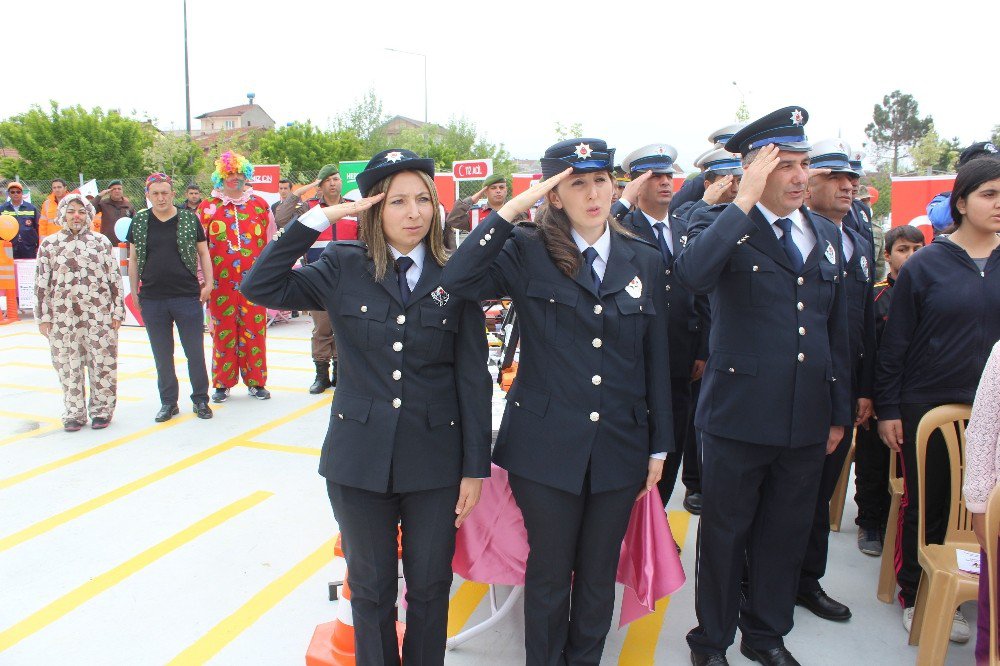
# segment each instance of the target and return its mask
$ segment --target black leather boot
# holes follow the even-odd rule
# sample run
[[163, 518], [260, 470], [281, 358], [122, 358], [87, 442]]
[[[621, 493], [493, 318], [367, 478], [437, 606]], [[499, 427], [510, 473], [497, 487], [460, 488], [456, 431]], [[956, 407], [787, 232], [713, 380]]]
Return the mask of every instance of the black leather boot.
[[316, 377], [309, 389], [309, 394], [320, 394], [333, 385], [330, 379], [330, 362], [315, 362], [316, 370]]

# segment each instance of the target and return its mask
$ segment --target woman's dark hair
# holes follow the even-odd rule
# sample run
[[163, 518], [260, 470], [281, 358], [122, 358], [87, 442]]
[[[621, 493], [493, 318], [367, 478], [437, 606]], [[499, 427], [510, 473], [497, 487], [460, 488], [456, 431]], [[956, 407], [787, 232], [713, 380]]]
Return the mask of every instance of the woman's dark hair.
[[957, 175], [950, 198], [950, 209], [953, 225], [947, 232], [954, 231], [962, 224], [962, 215], [958, 209], [958, 201], [967, 197], [985, 183], [994, 180], [1000, 179], [1000, 159], [982, 157], [970, 161], [958, 169]]

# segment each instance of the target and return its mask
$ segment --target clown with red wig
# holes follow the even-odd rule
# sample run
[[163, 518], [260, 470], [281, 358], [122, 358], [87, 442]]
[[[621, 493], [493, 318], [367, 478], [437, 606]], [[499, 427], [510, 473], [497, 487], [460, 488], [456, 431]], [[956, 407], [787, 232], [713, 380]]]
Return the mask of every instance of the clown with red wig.
[[265, 307], [248, 302], [239, 291], [243, 276], [251, 267], [274, 232], [273, 218], [267, 202], [252, 191], [248, 184], [253, 175], [253, 165], [241, 154], [226, 150], [215, 163], [216, 169], [212, 176], [214, 188], [210, 197], [202, 201], [197, 208], [198, 217], [203, 224], [214, 271], [214, 287], [208, 305], [212, 323], [213, 344], [212, 365], [213, 402], [224, 402], [240, 378], [248, 386], [250, 396], [262, 400], [271, 397], [267, 389], [266, 342], [267, 313]]

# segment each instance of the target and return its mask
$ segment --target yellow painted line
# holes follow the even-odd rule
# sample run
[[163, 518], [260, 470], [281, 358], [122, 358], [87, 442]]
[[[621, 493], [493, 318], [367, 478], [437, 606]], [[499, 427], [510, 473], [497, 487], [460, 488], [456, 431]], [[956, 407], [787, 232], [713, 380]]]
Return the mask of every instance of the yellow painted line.
[[280, 452], [318, 456], [320, 455], [321, 450], [317, 448], [298, 446], [276, 444], [252, 441], [244, 441], [239, 444], [240, 447]]
[[20, 336], [29, 336], [42, 335], [37, 332], [18, 332], [16, 333], [9, 333], [0, 335], [0, 339], [13, 337]]
[[48, 370], [55, 371], [51, 364], [45, 364], [22, 362], [5, 362], [4, 367], [22, 367], [32, 369]]
[[258, 491], [215, 512], [142, 552], [123, 563], [97, 576], [44, 607], [18, 623], [0, 633], [0, 653], [60, 619], [77, 608], [146, 567], [232, 518], [250, 509], [274, 494], [269, 492]]
[[[13, 534], [0, 538], [0, 553], [37, 537], [73, 520], [154, 483], [224, 452], [242, 443], [244, 438], [249, 439], [278, 426], [301, 417], [307, 413], [330, 403], [330, 397], [299, 409], [280, 419], [249, 431], [239, 436], [198, 453], [136, 480], [35, 523]], [[220, 405], [215, 408], [224, 407]]]
[[[619, 666], [644, 666], [653, 664], [656, 648], [665, 618], [665, 614], [670, 602], [670, 596], [658, 601], [654, 612], [630, 623], [618, 660]], [[672, 534], [678, 544], [684, 545], [691, 517], [687, 511], [670, 511], [668, 517]]]
[[[9, 389], [17, 391], [39, 393], [62, 395], [63, 393], [62, 388], [42, 387], [19, 384], [0, 383], [0, 389]], [[133, 396], [124, 396], [119, 394], [116, 400], [126, 402], [139, 402], [143, 399]]]
[[61, 429], [63, 425], [61, 423], [49, 424], [36, 429], [16, 434], [6, 437], [0, 439], [0, 446], [2, 446], [26, 439], [28, 439], [49, 433]]
[[204, 664], [291, 593], [331, 561], [336, 538], [326, 542], [289, 570], [263, 588], [242, 606], [217, 624], [168, 663], [168, 666], [194, 664]]
[[12, 411], [0, 410], [0, 417], [3, 417], [36, 421], [57, 424], [61, 425], [61, 420], [55, 417], [38, 415]]
[[172, 427], [190, 420], [196, 416], [192, 413], [188, 413], [173, 418], [169, 421], [155, 424], [136, 432], [110, 441], [75, 454], [25, 471], [10, 477], [0, 479], [0, 489], [8, 488], [46, 473], [66, 466], [131, 442], [156, 432]]
[[454, 636], [461, 632], [473, 613], [487, 593], [489, 588], [488, 584], [466, 581], [459, 588], [451, 599], [449, 605], [447, 632], [449, 638]]

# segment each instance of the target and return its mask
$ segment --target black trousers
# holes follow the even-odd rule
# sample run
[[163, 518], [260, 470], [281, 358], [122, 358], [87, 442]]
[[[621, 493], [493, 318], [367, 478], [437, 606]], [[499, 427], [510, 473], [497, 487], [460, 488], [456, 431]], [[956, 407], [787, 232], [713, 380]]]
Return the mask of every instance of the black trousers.
[[[816, 503], [819, 477], [825, 457], [825, 441], [795, 448], [761, 445], [719, 437], [702, 431], [702, 482], [703, 508], [699, 525], [696, 609], [699, 625], [688, 633], [687, 640], [692, 651], [705, 654], [722, 653], [733, 643], [738, 624], [744, 642], [757, 649], [770, 649], [783, 645], [783, 637], [792, 627], [799, 574]], [[748, 593], [741, 596], [741, 579], [746, 568], [749, 575]]]
[[447, 637], [447, 622], [455, 540], [454, 511], [458, 498], [459, 486], [407, 493], [373, 492], [327, 481], [329, 498], [342, 535], [342, 543], [347, 564], [356, 643], [356, 663], [360, 666], [398, 666], [400, 662], [395, 626], [395, 605], [398, 593], [397, 564], [397, 524], [402, 528], [402, 559], [406, 590], [406, 631], [403, 644], [403, 662], [409, 665], [436, 666], [443, 664]]
[[671, 381], [672, 408], [675, 451], [668, 454], [664, 466], [661, 478], [657, 485], [664, 507], [668, 503], [677, 479], [682, 460], [687, 467], [685, 447], [690, 420], [691, 406], [691, 386], [690, 379], [685, 377], [673, 377]]
[[585, 481], [583, 494], [576, 495], [510, 474], [509, 481], [515, 499], [523, 514], [530, 548], [526, 570], [525, 597], [525, 641], [527, 666], [597, 666], [600, 662], [606, 637], [611, 625], [615, 596], [615, 581], [621, 546], [636, 496], [641, 486], [593, 494], [589, 490], [589, 479]]
[[701, 379], [691, 385], [691, 406], [689, 410], [688, 425], [683, 447], [684, 453], [681, 479], [687, 493], [701, 493], [701, 452], [700, 433], [694, 425], [694, 420], [697, 409], [701, 385]]
[[810, 531], [800, 576], [799, 592], [814, 592], [821, 589], [819, 581], [825, 574], [828, 556], [830, 528], [830, 513], [829, 506], [837, 483], [850, 448], [852, 428], [845, 428], [845, 435], [832, 454], [827, 455], [824, 461], [819, 481], [819, 491], [812, 526]]
[[158, 387], [161, 405], [175, 405], [178, 401], [179, 390], [174, 361], [174, 345], [173, 328], [176, 323], [179, 336], [187, 361], [189, 379], [192, 386], [191, 400], [195, 403], [208, 401], [208, 387], [209, 383], [204, 354], [204, 310], [198, 296], [162, 299], [140, 298], [141, 313], [154, 358], [157, 374]]
[[[901, 454], [905, 490], [900, 507], [900, 528], [895, 557], [897, 582], [900, 587], [899, 599], [904, 609], [914, 605], [921, 572], [917, 554], [918, 520], [918, 494], [916, 452], [916, 432], [920, 419], [937, 404], [901, 404], [900, 408], [902, 419], [904, 439]], [[942, 543], [947, 530], [950, 506], [950, 466], [946, 445], [940, 430], [936, 430], [931, 436], [928, 445], [925, 469], [926, 474], [925, 499], [925, 534], [927, 543]]]
[[891, 450], [884, 444], [878, 434], [876, 418], [869, 421], [869, 429], [858, 428], [855, 437], [855, 465], [856, 487], [855, 501], [858, 509], [856, 523], [860, 528], [885, 530], [891, 499], [888, 487]]

